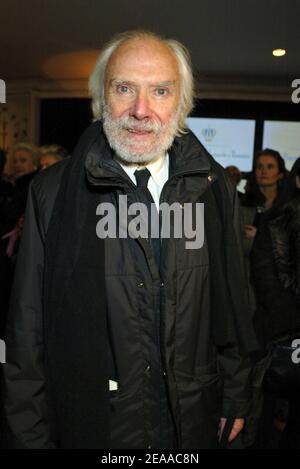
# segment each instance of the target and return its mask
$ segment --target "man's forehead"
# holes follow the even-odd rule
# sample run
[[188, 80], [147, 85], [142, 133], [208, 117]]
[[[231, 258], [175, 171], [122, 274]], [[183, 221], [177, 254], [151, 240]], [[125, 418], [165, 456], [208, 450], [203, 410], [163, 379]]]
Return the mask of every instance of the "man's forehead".
[[124, 69], [124, 67], [129, 70], [137, 70], [143, 67], [153, 71], [168, 73], [178, 73], [178, 64], [175, 55], [167, 45], [160, 41], [152, 38], [141, 38], [127, 41], [119, 46], [112, 55], [108, 63], [107, 70], [108, 75], [111, 72]]
[[[118, 77], [111, 77], [109, 80], [109, 84], [115, 86], [125, 84], [131, 86], [135, 86], [135, 82], [126, 78], [126, 76], [122, 77], [122, 76]], [[151, 81], [151, 78], [148, 82], [149, 86], [153, 86], [158, 87], [156, 86], [167, 87], [173, 87], [177, 84], [176, 80], [161, 80]]]
[[124, 53], [134, 51], [132, 52], [138, 53], [145, 52], [154, 51], [158, 53], [163, 54], [167, 53], [173, 55], [173, 53], [169, 47], [162, 41], [158, 39], [150, 37], [141, 37], [139, 38], [133, 38], [126, 41], [121, 44], [116, 48], [115, 53]]

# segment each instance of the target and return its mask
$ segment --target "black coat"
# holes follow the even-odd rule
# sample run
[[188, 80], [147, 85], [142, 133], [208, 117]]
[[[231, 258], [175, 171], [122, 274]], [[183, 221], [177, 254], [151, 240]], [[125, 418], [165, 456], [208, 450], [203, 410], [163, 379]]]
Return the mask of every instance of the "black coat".
[[[104, 278], [104, 244], [94, 237], [97, 204], [103, 195], [111, 193], [112, 163], [110, 150], [97, 122], [84, 135], [73, 158], [46, 171], [34, 180], [30, 192], [7, 332], [7, 362], [5, 369], [7, 396], [6, 410], [9, 425], [20, 447], [42, 448], [59, 446], [65, 448], [109, 448], [107, 342], [107, 321]], [[202, 200], [207, 208], [206, 230], [208, 249], [184, 250], [184, 239], [168, 240], [162, 248], [162, 274], [149, 265], [154, 290], [163, 283], [165, 288], [163, 311], [165, 327], [163, 342], [170, 400], [179, 438], [179, 448], [215, 447], [218, 422], [221, 415], [239, 417], [245, 415], [249, 398], [248, 392], [249, 362], [242, 352], [253, 347], [255, 342], [242, 294], [243, 287], [238, 244], [234, 229], [237, 219], [235, 195], [220, 169], [191, 133], [175, 141], [170, 153], [175, 167], [172, 180], [164, 190], [166, 202], [194, 202]], [[116, 294], [122, 296], [126, 291], [117, 278]], [[89, 190], [81, 168], [86, 160]], [[138, 307], [149, 303], [145, 292]], [[125, 293], [137, 294], [135, 285]], [[115, 174], [114, 185], [120, 183], [120, 176]], [[131, 267], [124, 265], [124, 272]]]
[[300, 329], [300, 198], [298, 197], [280, 208], [275, 209], [265, 214], [261, 221], [251, 254], [252, 272], [252, 277], [256, 295], [257, 305], [255, 316], [255, 324], [257, 335], [262, 346], [266, 346], [272, 341], [277, 339], [298, 336]]
[[300, 303], [300, 194], [283, 206], [280, 210], [270, 221], [269, 225], [275, 262], [279, 278], [285, 289], [289, 289], [295, 296]]

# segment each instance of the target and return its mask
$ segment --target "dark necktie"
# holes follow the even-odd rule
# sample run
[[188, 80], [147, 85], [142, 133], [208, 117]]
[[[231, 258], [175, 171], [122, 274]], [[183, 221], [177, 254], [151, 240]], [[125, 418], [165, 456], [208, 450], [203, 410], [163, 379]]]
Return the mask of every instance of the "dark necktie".
[[[137, 183], [137, 188], [140, 192], [141, 197], [139, 201], [143, 202], [146, 204], [148, 211], [148, 236], [156, 263], [159, 268], [160, 262], [160, 238], [151, 237], [151, 227], [153, 226], [154, 220], [151, 219], [151, 204], [155, 204], [152, 196], [147, 186], [149, 179], [151, 175], [150, 171], [146, 168], [140, 170], [136, 170], [134, 173]], [[158, 221], [158, 215], [156, 211], [157, 219]]]

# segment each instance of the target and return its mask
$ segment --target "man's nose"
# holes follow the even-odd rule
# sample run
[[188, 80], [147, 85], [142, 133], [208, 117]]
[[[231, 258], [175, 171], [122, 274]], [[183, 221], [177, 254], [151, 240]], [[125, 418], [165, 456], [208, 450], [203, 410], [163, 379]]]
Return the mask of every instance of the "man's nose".
[[150, 107], [149, 98], [146, 93], [142, 91], [138, 93], [131, 109], [130, 115], [140, 120], [149, 117], [151, 112]]

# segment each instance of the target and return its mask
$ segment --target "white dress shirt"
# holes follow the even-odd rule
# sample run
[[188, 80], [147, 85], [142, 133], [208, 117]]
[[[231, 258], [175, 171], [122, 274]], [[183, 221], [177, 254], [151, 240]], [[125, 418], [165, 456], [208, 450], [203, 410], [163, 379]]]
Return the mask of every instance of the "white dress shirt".
[[148, 182], [148, 188], [152, 196], [158, 211], [159, 211], [159, 205], [160, 195], [163, 187], [169, 177], [169, 155], [167, 154], [161, 157], [157, 160], [144, 166], [133, 165], [126, 165], [118, 160], [119, 164], [128, 175], [132, 181], [136, 184], [136, 179], [134, 173], [136, 170], [140, 170], [146, 168], [148, 169], [151, 175]]

